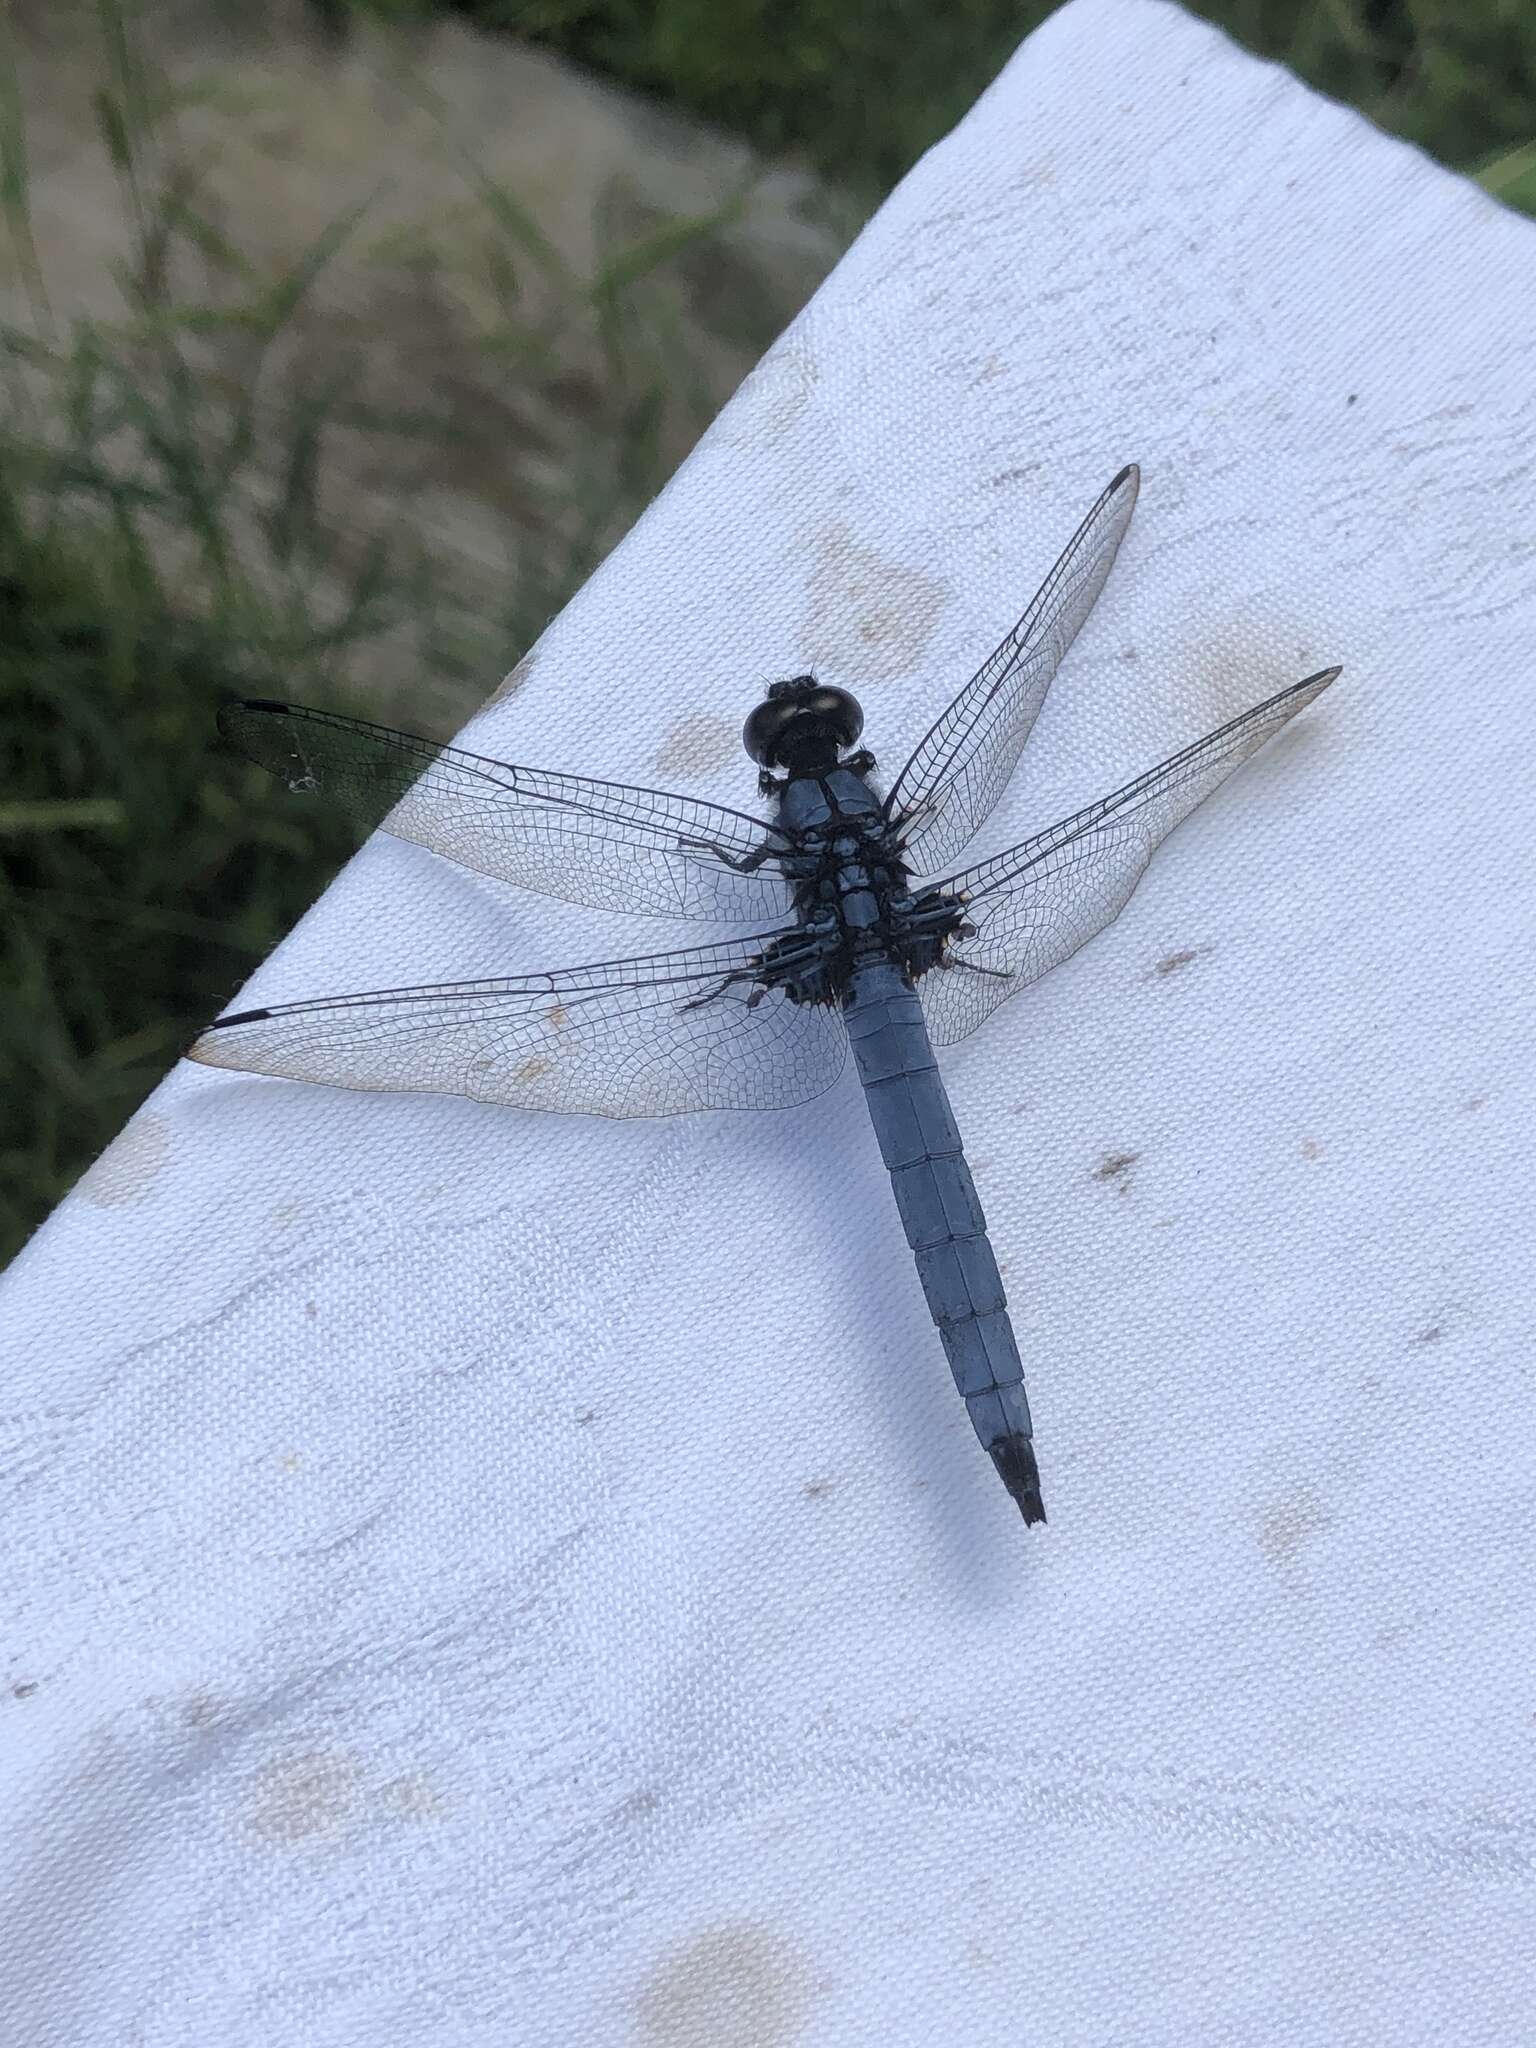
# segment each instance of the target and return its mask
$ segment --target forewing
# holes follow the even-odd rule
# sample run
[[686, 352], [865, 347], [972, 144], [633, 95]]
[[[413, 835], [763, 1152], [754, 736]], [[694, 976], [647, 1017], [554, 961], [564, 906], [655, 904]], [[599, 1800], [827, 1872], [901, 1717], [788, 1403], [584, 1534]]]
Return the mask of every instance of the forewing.
[[939, 888], [962, 899], [975, 934], [952, 942], [944, 965], [931, 970], [918, 982], [930, 1033], [936, 1043], [951, 1043], [968, 1035], [1008, 996], [1047, 973], [1113, 920], [1125, 906], [1158, 843], [1275, 731], [1322, 692], [1340, 672], [1335, 666], [1291, 686], [1117, 791], [1010, 851], [952, 877]]
[[759, 922], [786, 913], [791, 894], [776, 861], [783, 844], [769, 824], [743, 813], [675, 794], [512, 765], [360, 720], [270, 701], [242, 700], [222, 707], [219, 728], [241, 751], [300, 790], [320, 790], [366, 824], [428, 848], [484, 875], [568, 901], [623, 912]]
[[885, 802], [886, 814], [900, 830], [910, 868], [928, 875], [958, 856], [995, 805], [1014, 770], [1058, 666], [1090, 612], [1107, 577], [1133, 511], [1139, 485], [1139, 470], [1132, 464], [1121, 471], [1100, 495], [1020, 621], [939, 717], [901, 771]]
[[529, 1109], [634, 1117], [716, 1108], [773, 1109], [808, 1100], [833, 1085], [843, 1065], [847, 1038], [837, 1009], [795, 1004], [756, 978], [765, 945], [797, 942], [785, 932], [725, 944], [509, 978], [367, 993], [273, 1006], [221, 1019], [196, 1041], [188, 1056], [209, 1065], [365, 1091], [446, 1093]]

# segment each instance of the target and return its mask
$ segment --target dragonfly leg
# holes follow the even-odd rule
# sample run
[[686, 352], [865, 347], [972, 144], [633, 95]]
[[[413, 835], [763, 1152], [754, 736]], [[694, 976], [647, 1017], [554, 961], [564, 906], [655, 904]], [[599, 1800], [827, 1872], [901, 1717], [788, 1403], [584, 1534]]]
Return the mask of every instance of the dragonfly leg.
[[718, 983], [703, 994], [693, 998], [681, 1005], [683, 1011], [698, 1009], [717, 1001], [739, 982], [751, 979], [754, 983], [753, 990], [747, 1000], [747, 1008], [755, 1007], [767, 991], [768, 984], [758, 981], [759, 970], [755, 968], [725, 974]]
[[752, 874], [770, 858], [783, 850], [767, 844], [737, 857], [721, 846], [707, 840], [680, 838], [677, 843], [680, 849], [705, 852], [734, 872], [745, 875]]
[[985, 967], [978, 963], [960, 958], [944, 956], [940, 964], [947, 968], [958, 968], [975, 974], [1007, 980], [1012, 978], [1008, 970]]
[[839, 942], [835, 925], [820, 925], [801, 928], [787, 938], [770, 942], [752, 965], [725, 974], [717, 985], [682, 1006], [685, 1010], [700, 1008], [717, 1000], [743, 981], [754, 985], [745, 1002], [748, 1009], [757, 1007], [772, 987], [786, 988], [796, 1000], [820, 999], [816, 986]]

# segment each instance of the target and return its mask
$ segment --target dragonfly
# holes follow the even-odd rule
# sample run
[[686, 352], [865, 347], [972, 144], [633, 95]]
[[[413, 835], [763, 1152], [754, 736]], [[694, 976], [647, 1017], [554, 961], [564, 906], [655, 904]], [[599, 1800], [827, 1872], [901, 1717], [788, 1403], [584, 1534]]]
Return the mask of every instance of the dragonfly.
[[979, 864], [952, 869], [1008, 784], [1057, 670], [1101, 592], [1134, 511], [1140, 470], [1129, 464], [1105, 487], [1019, 621], [934, 721], [889, 786], [880, 790], [854, 695], [809, 673], [774, 682], [746, 719], [743, 737], [769, 817], [653, 789], [519, 766], [350, 717], [269, 700], [230, 700], [219, 713], [225, 739], [300, 791], [319, 791], [361, 820], [491, 878], [581, 905], [756, 928], [715, 943], [535, 973], [283, 1002], [219, 1017], [189, 1050], [207, 1065], [364, 1091], [442, 1092], [523, 1109], [622, 1117], [800, 1105], [834, 1086], [851, 1052], [927, 1305], [973, 1429], [1027, 1525], [1046, 1517], [1021, 1357], [995, 1255], [934, 1050], [964, 1039], [1009, 997], [1067, 959], [1122, 911], [1159, 841], [1342, 671], [1330, 666], [1280, 691], [1084, 809]]

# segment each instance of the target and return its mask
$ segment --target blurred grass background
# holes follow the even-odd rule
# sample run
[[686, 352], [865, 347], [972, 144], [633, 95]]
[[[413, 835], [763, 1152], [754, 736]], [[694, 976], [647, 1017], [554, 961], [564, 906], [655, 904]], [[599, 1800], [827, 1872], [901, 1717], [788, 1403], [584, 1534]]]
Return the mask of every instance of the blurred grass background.
[[[109, 320], [55, 315], [33, 206], [24, 21], [7, 12], [0, 44], [0, 199], [7, 273], [28, 311], [0, 327], [0, 754], [0, 1263], [13, 1252], [122, 1124], [188, 1040], [312, 900], [354, 843], [347, 827], [213, 748], [213, 706], [229, 690], [343, 702], [376, 649], [409, 646], [435, 726], [446, 734], [498, 680], [665, 480], [715, 402], [678, 325], [658, 324], [647, 281], [679, 273], [712, 222], [640, 223], [588, 272], [564, 265], [513, 194], [467, 171], [501, 308], [479, 341], [508, 395], [507, 449], [532, 454], [494, 606], [387, 515], [361, 535], [331, 510], [329, 480], [339, 446], [365, 450], [381, 507], [407, 488], [424, 439], [484, 432], [445, 404], [370, 403], [354, 356], [295, 362], [284, 346], [316, 280], [347, 260], [354, 219], [341, 216], [276, 285], [229, 243], [199, 200], [199, 168], [175, 147], [174, 98], [147, 69], [130, 0], [97, 0], [78, 48], [95, 140], [120, 191], [119, 311]], [[478, 28], [531, 41], [746, 140], [767, 159], [800, 160], [848, 195], [851, 224], [956, 120], [1050, 5], [1044, 0], [732, 0], [461, 0]], [[1536, 212], [1536, 10], [1524, 0], [1205, 0], [1192, 10], [1522, 207]], [[425, 0], [309, 0], [315, 23], [334, 42], [358, 32], [360, 15], [420, 21]], [[773, 336], [763, 308], [736, 339], [761, 349]]]

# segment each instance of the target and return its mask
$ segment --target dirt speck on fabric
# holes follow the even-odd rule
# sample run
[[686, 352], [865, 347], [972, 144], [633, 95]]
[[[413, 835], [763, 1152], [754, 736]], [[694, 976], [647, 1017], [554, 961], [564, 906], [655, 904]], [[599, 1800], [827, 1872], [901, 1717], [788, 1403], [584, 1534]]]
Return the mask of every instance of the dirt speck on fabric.
[[1130, 1191], [1129, 1169], [1142, 1157], [1139, 1153], [1127, 1152], [1106, 1155], [1094, 1172], [1093, 1178], [1099, 1182], [1116, 1185], [1118, 1194], [1125, 1195]]
[[354, 1759], [338, 1752], [305, 1754], [272, 1763], [256, 1774], [247, 1787], [242, 1817], [246, 1834], [274, 1845], [287, 1845], [310, 1837], [336, 1835], [363, 1818], [364, 1791]]
[[1180, 972], [1198, 959], [1214, 951], [1213, 946], [1206, 945], [1196, 947], [1179, 949], [1164, 956], [1156, 963], [1148, 979], [1166, 978]]
[[1310, 1541], [1332, 1526], [1333, 1518], [1312, 1486], [1301, 1486], [1289, 1494], [1272, 1502], [1261, 1517], [1258, 1536], [1261, 1552], [1270, 1563], [1281, 1569], [1298, 1565]]
[[747, 377], [720, 418], [716, 432], [729, 444], [739, 447], [764, 447], [792, 433], [813, 401], [820, 376], [818, 360], [802, 345], [787, 341], [770, 351]]
[[635, 2005], [636, 2039], [651, 2048], [787, 2048], [803, 2042], [816, 1988], [808, 1958], [799, 1947], [777, 1931], [750, 1919], [724, 1920], [673, 1946], [659, 1958], [639, 1989]]
[[952, 594], [948, 585], [909, 563], [900, 562], [857, 540], [847, 526], [836, 522], [823, 532], [809, 580], [807, 617], [801, 638], [804, 646], [816, 650], [816, 672], [849, 687], [867, 686], [911, 674], [918, 666]]
[[378, 1803], [383, 1812], [403, 1820], [424, 1821], [437, 1818], [443, 1811], [444, 1803], [440, 1790], [425, 1773], [412, 1770], [385, 1783], [379, 1790]]
[[531, 652], [522, 657], [507, 674], [486, 701], [488, 705], [499, 704], [517, 693], [529, 679], [536, 665], [535, 655]]
[[725, 766], [735, 766], [739, 759], [745, 770], [746, 758], [742, 744], [740, 722], [712, 715], [694, 714], [677, 721], [664, 736], [654, 757], [655, 772], [664, 777], [685, 779], [710, 774]]

